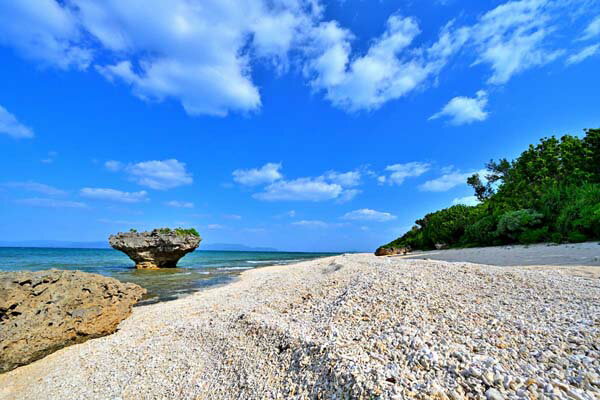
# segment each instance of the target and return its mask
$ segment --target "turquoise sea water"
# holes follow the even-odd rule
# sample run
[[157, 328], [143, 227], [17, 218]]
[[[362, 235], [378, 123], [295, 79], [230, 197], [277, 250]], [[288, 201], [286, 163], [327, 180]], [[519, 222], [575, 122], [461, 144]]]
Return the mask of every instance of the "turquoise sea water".
[[196, 251], [187, 255], [179, 261], [178, 268], [155, 270], [136, 270], [132, 261], [121, 252], [111, 249], [75, 249], [53, 248], [0, 248], [0, 271], [59, 269], [68, 269], [100, 274], [118, 279], [124, 282], [133, 282], [147, 289], [148, 293], [140, 304], [171, 300], [209, 286], [226, 283], [230, 281], [243, 270], [264, 266], [287, 264], [332, 255], [332, 253], [259, 252], [215, 251]]

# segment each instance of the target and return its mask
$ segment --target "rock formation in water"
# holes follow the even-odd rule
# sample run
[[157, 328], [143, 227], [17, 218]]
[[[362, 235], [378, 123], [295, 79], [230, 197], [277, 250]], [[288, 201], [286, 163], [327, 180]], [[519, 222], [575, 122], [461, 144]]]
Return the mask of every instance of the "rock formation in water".
[[172, 230], [164, 228], [162, 229], [156, 229], [150, 232], [134, 232], [121, 233], [109, 236], [109, 243], [112, 247], [125, 253], [136, 263], [136, 268], [141, 269], [174, 268], [179, 260], [186, 254], [195, 250], [199, 245], [201, 239], [195, 230], [182, 230], [180, 229]]
[[378, 256], [398, 255], [402, 255], [406, 254], [410, 252], [410, 248], [406, 247], [382, 247], [384, 246], [380, 247], [375, 251], [375, 255]]
[[147, 291], [141, 287], [131, 283], [123, 283], [115, 279], [79, 271], [47, 270], [32, 272], [0, 272], [0, 373], [2, 373], [37, 360], [63, 347], [110, 334], [115, 331], [119, 323], [130, 315], [132, 307]]

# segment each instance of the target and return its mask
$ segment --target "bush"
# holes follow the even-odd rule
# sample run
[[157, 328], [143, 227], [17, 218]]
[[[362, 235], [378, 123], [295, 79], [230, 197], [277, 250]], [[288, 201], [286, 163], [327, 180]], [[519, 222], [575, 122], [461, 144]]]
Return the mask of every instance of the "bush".
[[541, 224], [543, 215], [542, 214], [531, 209], [522, 209], [520, 210], [507, 212], [500, 217], [498, 223], [497, 233], [499, 237], [507, 239], [510, 241], [514, 241], [524, 232], [533, 228], [537, 227]]
[[549, 230], [547, 226], [546, 227], [531, 230], [527, 230], [520, 234], [518, 238], [518, 241], [523, 244], [530, 244], [537, 243], [545, 241], [549, 238]]
[[588, 240], [588, 237], [584, 234], [574, 231], [576, 232], [570, 232], [568, 236], [568, 240], [571, 242], [576, 243], [584, 242]]
[[495, 244], [498, 237], [496, 232], [497, 226], [497, 219], [493, 216], [489, 215], [481, 218], [476, 222], [470, 225], [465, 229], [465, 233], [461, 241], [463, 245], [490, 245]]
[[570, 187], [570, 195], [563, 206], [558, 216], [556, 224], [556, 230], [570, 239], [572, 233], [578, 232], [592, 238], [600, 238], [600, 184], [588, 184], [580, 187]]
[[184, 236], [186, 235], [190, 235], [198, 237], [200, 237], [200, 236], [196, 229], [192, 228], [188, 229], [178, 228], [177, 227], [174, 231], [176, 235]]

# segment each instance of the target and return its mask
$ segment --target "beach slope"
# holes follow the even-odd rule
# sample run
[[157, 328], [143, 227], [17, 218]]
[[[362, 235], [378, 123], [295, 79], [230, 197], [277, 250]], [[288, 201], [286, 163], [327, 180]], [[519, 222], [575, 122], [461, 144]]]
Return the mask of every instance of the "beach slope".
[[0, 376], [0, 399], [32, 398], [43, 399], [190, 399], [334, 398], [463, 398], [472, 393], [494, 399], [550, 396], [591, 399], [600, 394], [600, 281], [594, 269], [506, 267], [354, 254], [320, 259], [287, 266], [269, 267], [244, 272], [238, 281], [175, 301], [136, 308], [115, 334], [61, 350], [37, 362]]

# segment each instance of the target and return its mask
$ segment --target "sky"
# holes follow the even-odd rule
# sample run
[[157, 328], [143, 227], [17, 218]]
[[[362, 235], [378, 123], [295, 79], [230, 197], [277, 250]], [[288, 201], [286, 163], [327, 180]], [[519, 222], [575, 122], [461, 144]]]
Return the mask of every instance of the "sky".
[[103, 0], [0, 0], [0, 241], [46, 240], [103, 241], [113, 232], [169, 226], [195, 227], [207, 243], [233, 243], [299, 251], [371, 251], [401, 235], [426, 213], [459, 204], [474, 204], [473, 191], [464, 183], [469, 175], [480, 172], [490, 159], [513, 158], [543, 136], [570, 134], [582, 135], [585, 128], [600, 128], [600, 0], [427, 1], [307, 0]]

